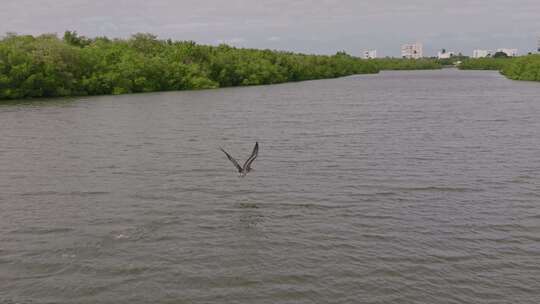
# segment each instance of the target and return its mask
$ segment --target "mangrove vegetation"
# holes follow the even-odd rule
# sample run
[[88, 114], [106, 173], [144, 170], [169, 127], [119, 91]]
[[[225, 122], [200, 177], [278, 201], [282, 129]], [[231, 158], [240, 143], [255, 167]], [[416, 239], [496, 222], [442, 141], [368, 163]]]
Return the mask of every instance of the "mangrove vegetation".
[[519, 57], [515, 58], [511, 60], [510, 64], [504, 66], [501, 71], [502, 74], [511, 79], [518, 80], [536, 81], [540, 81], [540, 54], [535, 55], [531, 55]]
[[331, 56], [321, 55], [309, 55], [278, 51], [235, 48], [227, 45], [211, 46], [197, 44], [191, 41], [158, 40], [156, 36], [149, 34], [137, 34], [128, 39], [110, 39], [106, 37], [88, 38], [67, 30], [62, 39], [53, 34], [37, 36], [8, 34], [0, 41], [0, 99], [14, 99], [34, 97], [116, 94], [174, 90], [200, 89], [235, 86], [269, 84], [344, 76], [354, 74], [375, 73], [379, 70], [375, 63], [359, 59], [342, 52]]
[[459, 66], [459, 69], [466, 70], [496, 70], [501, 71], [507, 64], [511, 63], [512, 59], [510, 58], [500, 58], [486, 57], [484, 58], [471, 58], [463, 60]]
[[526, 56], [514, 57], [483, 58], [464, 60], [459, 66], [460, 69], [467, 70], [498, 70], [505, 76], [510, 79], [517, 80], [540, 81], [540, 54], [531, 54]]
[[159, 40], [155, 35], [140, 33], [126, 39], [112, 39], [105, 37], [88, 38], [73, 31], [66, 31], [61, 39], [54, 34], [46, 34], [38, 36], [7, 34], [0, 40], [0, 99], [116, 94], [159, 91], [203, 89], [223, 87], [270, 84], [345, 76], [355, 74], [376, 73], [383, 70], [424, 69], [441, 68], [440, 64], [431, 59], [421, 60], [389, 59], [365, 60], [340, 52], [333, 55], [310, 55], [279, 51], [235, 48], [224, 44], [218, 46], [200, 45], [190, 41]]
[[[192, 41], [159, 40], [155, 35], [139, 33], [127, 39], [112, 39], [105, 37], [88, 38], [67, 30], [61, 38], [54, 34], [46, 34], [38, 36], [9, 34], [0, 39], [0, 99], [19, 99], [23, 98], [114, 94], [160, 91], [203, 89], [223, 87], [269, 84], [338, 77], [356, 74], [376, 73], [382, 70], [440, 69], [447, 63], [434, 59], [422, 59], [416, 60], [391, 58], [364, 60], [342, 52], [331, 55], [310, 55], [281, 51], [238, 48], [223, 44], [218, 46], [200, 45]], [[499, 70], [511, 79], [540, 80], [540, 56], [528, 56], [517, 58], [492, 58], [463, 60], [460, 69], [486, 69]]]

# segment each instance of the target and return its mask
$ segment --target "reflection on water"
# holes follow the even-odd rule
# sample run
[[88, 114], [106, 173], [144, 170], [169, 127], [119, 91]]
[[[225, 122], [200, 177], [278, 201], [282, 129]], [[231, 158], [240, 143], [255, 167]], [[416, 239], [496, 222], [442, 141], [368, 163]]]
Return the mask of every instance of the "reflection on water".
[[[176, 92], [3, 103], [0, 108], [0, 303], [345, 303], [536, 303], [539, 298], [540, 256], [540, 86], [535, 83], [509, 81], [494, 72], [435, 71], [394, 72], [279, 85], [190, 92]], [[233, 155], [244, 158], [256, 140], [262, 145], [252, 173], [241, 179], [218, 147], [228, 147]]]
[[82, 99], [83, 98], [67, 97], [63, 97], [61, 98], [43, 98], [35, 99], [13, 100], [0, 100], [0, 109], [4, 110], [8, 110], [16, 106], [23, 107], [40, 107], [49, 106], [56, 107], [64, 105], [69, 105], [73, 103]]

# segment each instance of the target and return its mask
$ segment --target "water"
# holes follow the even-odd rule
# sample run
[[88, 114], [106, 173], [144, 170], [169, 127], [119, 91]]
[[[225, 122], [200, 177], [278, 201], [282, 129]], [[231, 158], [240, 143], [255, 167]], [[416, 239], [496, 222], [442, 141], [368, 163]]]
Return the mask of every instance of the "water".
[[[191, 92], [176, 92], [8, 103], [0, 107], [0, 303], [475, 303], [537, 303], [540, 299], [540, 84], [507, 80], [494, 72], [442, 71], [397, 72], [279, 85]], [[243, 162], [256, 140], [262, 145], [252, 173], [242, 179], [217, 147], [222, 146]]]

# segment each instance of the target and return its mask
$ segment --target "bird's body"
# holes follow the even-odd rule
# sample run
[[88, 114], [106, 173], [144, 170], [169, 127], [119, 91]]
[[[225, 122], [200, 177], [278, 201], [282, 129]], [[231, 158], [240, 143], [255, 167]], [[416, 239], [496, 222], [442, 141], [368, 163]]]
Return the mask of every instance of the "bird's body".
[[243, 166], [240, 166], [240, 165], [236, 159], [234, 158], [222, 148], [219, 149], [227, 156], [227, 157], [233, 164], [236, 168], [241, 177], [243, 177], [247, 175], [252, 169], [251, 165], [255, 159], [258, 155], [258, 152], [259, 146], [257, 141], [252, 152], [250, 156], [246, 161]]

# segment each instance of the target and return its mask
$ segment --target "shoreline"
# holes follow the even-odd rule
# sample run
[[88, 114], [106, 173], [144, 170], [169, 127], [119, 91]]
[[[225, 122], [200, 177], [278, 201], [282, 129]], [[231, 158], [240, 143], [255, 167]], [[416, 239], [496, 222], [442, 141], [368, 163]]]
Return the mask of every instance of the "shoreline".
[[285, 83], [309, 80], [329, 79], [358, 74], [372, 74], [384, 70], [441, 69], [441, 64], [436, 60], [427, 58], [418, 60], [389, 58], [367, 60], [339, 51], [332, 55], [304, 54], [278, 50], [238, 48], [224, 44], [218, 46], [198, 44], [192, 41], [159, 40], [156, 35], [139, 33], [125, 39], [112, 39], [105, 37], [89, 38], [67, 30], [62, 38], [54, 34], [44, 34], [40, 36], [8, 34], [0, 40], [0, 100], [14, 100], [34, 98], [118, 95], [131, 93], [192, 90]]
[[[502, 76], [499, 71], [493, 70], [464, 70], [454, 67], [446, 67], [448, 68], [434, 69], [404, 70], [403, 69], [389, 70], [380, 70], [379, 72], [375, 73], [353, 74], [330, 78], [310, 79], [295, 81], [291, 81], [279, 83], [252, 85], [245, 85], [222, 87], [198, 89], [178, 90], [170, 90], [146, 92], [137, 92], [121, 94], [82, 95], [61, 96], [55, 97], [34, 97], [19, 99], [0, 99], [0, 106], [4, 105], [40, 102], [46, 103], [50, 100], [59, 102], [65, 100], [67, 104], [70, 100], [77, 99], [90, 98], [109, 97], [151, 94], [166, 93], [191, 92], [198, 92], [224, 90], [230, 89], [249, 88], [284, 85], [316, 81], [333, 80], [343, 78], [358, 76], [374, 76], [389, 72], [393, 73], [422, 72], [444, 71], [453, 70], [465, 72], [471, 71], [484, 72], [498, 72]], [[508, 80], [514, 80], [507, 77], [504, 78]]]

